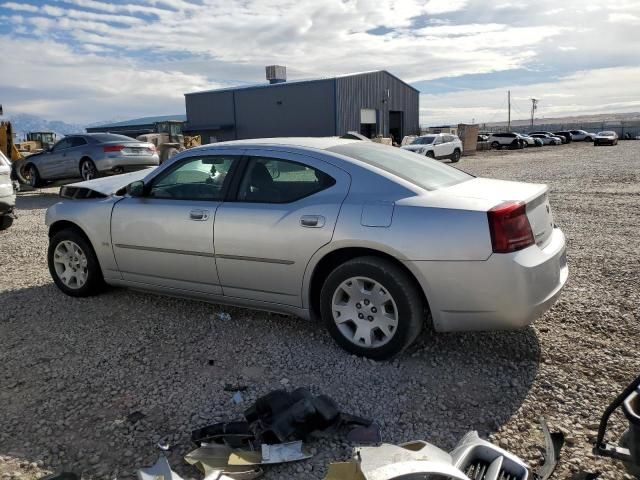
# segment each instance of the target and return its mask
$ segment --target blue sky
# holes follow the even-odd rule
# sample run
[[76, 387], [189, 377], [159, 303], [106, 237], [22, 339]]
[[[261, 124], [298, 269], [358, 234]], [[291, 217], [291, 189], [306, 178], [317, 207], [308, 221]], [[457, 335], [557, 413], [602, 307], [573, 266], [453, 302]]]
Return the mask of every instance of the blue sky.
[[184, 111], [184, 92], [264, 81], [264, 65], [285, 64], [292, 80], [385, 68], [421, 89], [421, 124], [503, 120], [507, 89], [512, 90], [514, 117], [527, 117], [530, 97], [540, 98], [539, 115], [545, 117], [619, 111], [640, 111], [640, 4], [637, 0], [597, 1], [589, 0], [487, 1], [465, 0], [311, 0], [117, 0], [0, 0], [0, 38], [5, 54], [0, 72], [0, 100], [6, 113], [30, 113], [46, 118], [81, 123]]

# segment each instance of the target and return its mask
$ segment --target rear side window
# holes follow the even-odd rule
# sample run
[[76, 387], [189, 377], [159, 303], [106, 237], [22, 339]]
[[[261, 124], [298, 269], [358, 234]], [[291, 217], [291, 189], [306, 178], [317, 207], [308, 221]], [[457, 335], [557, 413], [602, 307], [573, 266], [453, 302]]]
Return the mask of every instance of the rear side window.
[[87, 143], [85, 139], [81, 137], [72, 137], [71, 140], [71, 147], [77, 147], [85, 145]]
[[460, 183], [474, 178], [473, 176], [454, 168], [410, 151], [369, 142], [356, 142], [329, 148], [328, 151], [347, 156], [378, 168], [426, 190], [435, 190]]
[[249, 161], [241, 182], [238, 194], [238, 201], [261, 203], [290, 203], [312, 195], [334, 185], [336, 181], [327, 174], [310, 166], [295, 162], [264, 157], [250, 157]]

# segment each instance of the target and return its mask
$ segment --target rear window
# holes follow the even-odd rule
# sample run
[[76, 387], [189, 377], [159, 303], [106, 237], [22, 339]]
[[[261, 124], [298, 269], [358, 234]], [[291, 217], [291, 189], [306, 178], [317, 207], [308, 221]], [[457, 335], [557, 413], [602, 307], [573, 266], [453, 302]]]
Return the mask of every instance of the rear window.
[[383, 170], [427, 190], [433, 190], [457, 184], [475, 178], [470, 175], [455, 168], [439, 163], [439, 162], [406, 150], [377, 144], [370, 142], [363, 142], [337, 146], [327, 149], [329, 151], [350, 157]]
[[124, 135], [105, 133], [101, 133], [97, 134], [94, 134], [89, 137], [93, 139], [100, 143], [106, 142], [123, 141], [134, 141], [134, 139], [130, 137]]

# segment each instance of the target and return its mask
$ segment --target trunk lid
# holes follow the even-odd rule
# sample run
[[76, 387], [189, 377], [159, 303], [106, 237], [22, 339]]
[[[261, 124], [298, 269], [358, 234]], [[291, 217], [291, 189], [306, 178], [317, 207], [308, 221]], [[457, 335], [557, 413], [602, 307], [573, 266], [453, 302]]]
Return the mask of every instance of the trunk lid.
[[548, 243], [554, 227], [554, 222], [548, 198], [548, 186], [543, 184], [537, 184], [480, 178], [475, 179], [460, 183], [445, 189], [447, 193], [462, 197], [484, 200], [488, 210], [506, 201], [519, 201], [525, 203], [527, 216], [537, 245], [542, 248]]
[[106, 142], [102, 143], [103, 148], [113, 147], [120, 146], [124, 146], [124, 149], [111, 153], [116, 153], [124, 155], [134, 155], [139, 156], [144, 155], [148, 155], [150, 156], [156, 154], [156, 148], [152, 143], [136, 141], [116, 141]]

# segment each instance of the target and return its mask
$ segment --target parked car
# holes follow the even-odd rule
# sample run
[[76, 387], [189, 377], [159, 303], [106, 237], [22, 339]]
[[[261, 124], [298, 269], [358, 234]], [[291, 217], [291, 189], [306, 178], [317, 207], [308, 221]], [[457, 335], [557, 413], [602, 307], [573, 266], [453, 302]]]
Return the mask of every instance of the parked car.
[[104, 133], [93, 133], [66, 136], [59, 141], [50, 149], [41, 153], [30, 156], [26, 159], [22, 168], [23, 176], [32, 187], [39, 187], [50, 181], [64, 179], [80, 177], [86, 181], [103, 175], [114, 174], [138, 170], [159, 164], [159, 157], [153, 144], [139, 141], [123, 135]]
[[558, 145], [562, 144], [562, 141], [560, 137], [558, 137], [544, 133], [534, 133], [529, 135], [531, 136], [531, 137], [540, 139], [543, 143], [543, 145]]
[[525, 140], [520, 137], [519, 134], [512, 132], [505, 132], [501, 133], [492, 133], [489, 138], [490, 146], [495, 149], [499, 149], [503, 147], [516, 148], [524, 148]]
[[560, 144], [562, 144], [567, 143], [567, 139], [565, 137], [557, 135], [551, 132], [539, 131], [534, 131], [536, 132], [531, 132], [530, 135], [535, 135], [542, 134], [547, 135], [551, 137], [557, 138], [560, 142]]
[[11, 163], [4, 154], [0, 150], [0, 230], [8, 229], [13, 224], [13, 212], [15, 207], [16, 195], [14, 183], [11, 178]]
[[432, 158], [439, 159], [449, 159], [454, 163], [458, 162], [463, 152], [463, 146], [461, 141], [458, 136], [450, 134], [438, 133], [440, 134], [428, 134], [417, 137], [411, 144], [402, 146], [401, 148], [410, 151]]
[[[536, 139], [529, 136], [525, 134], [520, 133], [516, 133], [516, 134], [519, 138], [523, 140], [523, 144], [525, 147], [534, 146], [538, 146], [539, 141], [536, 141]], [[540, 145], [541, 147], [541, 143], [540, 141]]]
[[618, 145], [618, 134], [614, 131], [602, 131], [598, 132], [594, 139], [594, 146], [603, 145]]
[[524, 327], [552, 306], [567, 280], [564, 234], [554, 224], [546, 185], [477, 178], [452, 167], [402, 149], [369, 142], [331, 138], [288, 138], [235, 141], [207, 145], [182, 152], [155, 169], [62, 186], [61, 201], [47, 209], [46, 224], [49, 229], [48, 265], [55, 284], [67, 295], [82, 297], [98, 293], [104, 283], [222, 303], [291, 314], [308, 319], [322, 319], [336, 342], [354, 354], [387, 359], [412, 343], [429, 317], [436, 331], [485, 330]]
[[477, 142], [487, 142], [489, 139], [490, 135], [488, 134], [478, 134], [477, 137]]
[[573, 137], [570, 131], [557, 131], [559, 132], [554, 132], [553, 135], [560, 137], [564, 139], [564, 143], [571, 143], [573, 139]]
[[570, 130], [571, 136], [572, 134], [573, 141], [583, 141], [592, 142], [596, 135], [596, 133], [590, 133], [583, 130]]

